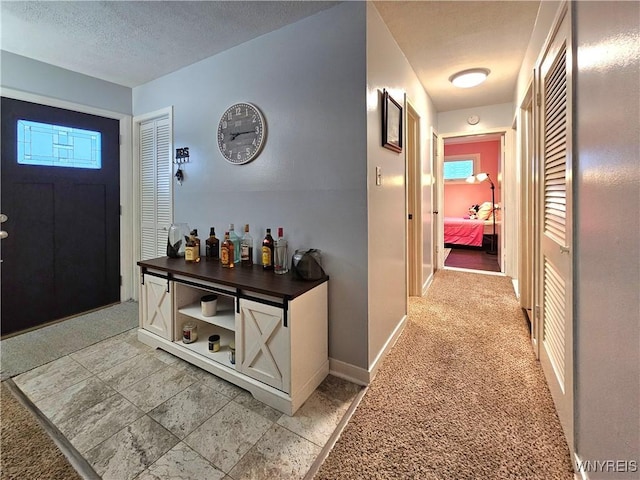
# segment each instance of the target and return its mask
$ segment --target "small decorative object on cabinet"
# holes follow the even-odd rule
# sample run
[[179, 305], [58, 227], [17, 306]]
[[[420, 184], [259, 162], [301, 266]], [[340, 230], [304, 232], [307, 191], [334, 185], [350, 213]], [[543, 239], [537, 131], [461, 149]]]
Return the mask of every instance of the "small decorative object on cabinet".
[[[328, 346], [328, 277], [306, 282], [296, 281], [292, 275], [266, 275], [260, 264], [235, 271], [222, 266], [219, 262], [188, 263], [165, 257], [137, 262], [141, 270], [141, 291], [139, 340], [148, 345], [165, 350], [215, 375], [250, 391], [255, 398], [289, 415], [293, 415], [329, 373]], [[215, 316], [203, 316], [201, 302], [202, 296], [217, 294], [217, 312]], [[197, 340], [190, 343], [183, 343], [183, 327], [188, 322], [197, 329]], [[212, 351], [209, 347], [209, 338], [216, 340]]]
[[391, 97], [385, 88], [382, 94], [382, 146], [393, 151], [398, 153], [402, 152], [402, 138], [403, 134], [402, 113], [402, 106]]

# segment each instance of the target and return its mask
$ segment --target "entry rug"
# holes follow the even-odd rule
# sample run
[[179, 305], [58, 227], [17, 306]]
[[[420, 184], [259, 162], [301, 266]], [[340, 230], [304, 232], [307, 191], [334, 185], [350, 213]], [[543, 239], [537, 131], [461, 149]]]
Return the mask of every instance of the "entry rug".
[[138, 325], [138, 303], [134, 301], [127, 301], [122, 303], [104, 308], [35, 330], [8, 338], [0, 341], [0, 375], [2, 380], [20, 374], [96, 343], [134, 328]]

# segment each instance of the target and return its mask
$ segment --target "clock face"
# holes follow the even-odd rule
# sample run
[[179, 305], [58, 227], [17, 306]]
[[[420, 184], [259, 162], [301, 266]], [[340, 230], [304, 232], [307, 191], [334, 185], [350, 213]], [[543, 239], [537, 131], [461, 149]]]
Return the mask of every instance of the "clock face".
[[264, 143], [266, 135], [266, 127], [264, 119], [258, 108], [248, 103], [237, 103], [228, 108], [221, 117], [218, 127], [217, 138], [220, 151], [226, 160], [234, 164], [242, 164], [247, 163], [257, 157]]

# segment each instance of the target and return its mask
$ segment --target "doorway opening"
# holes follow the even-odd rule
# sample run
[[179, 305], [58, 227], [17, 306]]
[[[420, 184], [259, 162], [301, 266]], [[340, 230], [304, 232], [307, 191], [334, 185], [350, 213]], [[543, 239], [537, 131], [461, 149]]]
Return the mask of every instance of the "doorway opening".
[[499, 273], [504, 272], [502, 258], [503, 226], [501, 210], [503, 192], [502, 179], [505, 139], [503, 131], [470, 135], [443, 136], [442, 165], [440, 180], [442, 186], [441, 217], [442, 226], [443, 268]]

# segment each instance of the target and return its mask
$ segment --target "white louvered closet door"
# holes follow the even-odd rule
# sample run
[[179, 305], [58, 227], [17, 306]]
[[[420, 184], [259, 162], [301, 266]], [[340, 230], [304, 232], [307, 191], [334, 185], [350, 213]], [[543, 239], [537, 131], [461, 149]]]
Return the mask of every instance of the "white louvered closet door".
[[168, 230], [172, 222], [172, 136], [171, 121], [168, 115], [141, 123], [139, 140], [140, 150], [141, 210], [141, 226], [140, 235], [142, 260], [153, 258], [166, 255], [166, 249]]
[[542, 343], [540, 351], [540, 359], [564, 430], [571, 449], [573, 450], [573, 316], [572, 303], [573, 279], [572, 256], [572, 193], [571, 98], [571, 58], [568, 11], [562, 21], [541, 62], [539, 71], [540, 129], [541, 139], [539, 172], [538, 213], [538, 238], [540, 249], [537, 264], [538, 291], [537, 300]]

